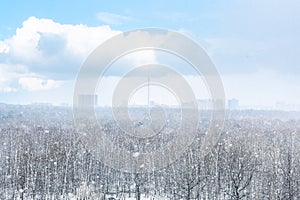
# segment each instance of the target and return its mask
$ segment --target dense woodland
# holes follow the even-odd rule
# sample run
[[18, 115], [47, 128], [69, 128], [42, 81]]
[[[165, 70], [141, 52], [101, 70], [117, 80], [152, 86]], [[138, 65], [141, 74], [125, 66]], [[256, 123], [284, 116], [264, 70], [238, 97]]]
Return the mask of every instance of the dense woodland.
[[[285, 200], [300, 199], [300, 121], [297, 113], [262, 111], [229, 112], [220, 139], [211, 152], [204, 157], [200, 156], [198, 139], [182, 157], [172, 164], [160, 170], [149, 173], [125, 173], [106, 166], [94, 157], [84, 142], [79, 139], [77, 131], [73, 126], [71, 108], [42, 106], [7, 106], [1, 105], [0, 119], [0, 199], [139, 199], [235, 199], [272, 199]], [[107, 125], [107, 120], [103, 126]]]

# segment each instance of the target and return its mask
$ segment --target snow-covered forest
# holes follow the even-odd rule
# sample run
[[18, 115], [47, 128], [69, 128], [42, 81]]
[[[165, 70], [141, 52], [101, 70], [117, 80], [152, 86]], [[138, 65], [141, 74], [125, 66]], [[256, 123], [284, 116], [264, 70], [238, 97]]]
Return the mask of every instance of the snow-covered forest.
[[[229, 112], [219, 141], [210, 153], [203, 158], [200, 156], [198, 139], [181, 158], [172, 164], [160, 170], [149, 173], [127, 173], [118, 171], [106, 166], [94, 157], [84, 142], [80, 140], [73, 124], [71, 108], [65, 107], [39, 106], [22, 106], [0, 105], [0, 199], [120, 199], [210, 199], [255, 199], [259, 200], [264, 199], [300, 199], [300, 122], [299, 113], [272, 111], [233, 111]], [[111, 127], [110, 132], [115, 130]]]

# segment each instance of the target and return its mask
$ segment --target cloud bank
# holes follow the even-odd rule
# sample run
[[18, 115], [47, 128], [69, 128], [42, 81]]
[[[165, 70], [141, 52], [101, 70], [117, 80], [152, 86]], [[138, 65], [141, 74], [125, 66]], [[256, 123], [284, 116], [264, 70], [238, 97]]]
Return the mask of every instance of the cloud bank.
[[129, 20], [131, 20], [131, 18], [130, 17], [117, 14], [108, 12], [100, 12], [96, 14], [97, 18], [97, 19], [105, 24], [114, 25], [119, 25], [124, 23], [122, 22], [125, 22]]
[[10, 38], [0, 41], [0, 91], [5, 92], [11, 92], [23, 89], [31, 91], [40, 90], [47, 90], [58, 87], [64, 81], [74, 79], [81, 64], [91, 51], [104, 41], [116, 34], [120, 33], [120, 31], [113, 30], [108, 26], [89, 27], [85, 25], [60, 24], [50, 19], [39, 19], [35, 17], [31, 17], [24, 21], [22, 27], [17, 29], [15, 35]]
[[[92, 27], [85, 25], [62, 24], [49, 19], [30, 17], [18, 28], [13, 36], [0, 41], [0, 101], [11, 103], [25, 103], [37, 101], [62, 102], [71, 103], [74, 81], [81, 65], [87, 57], [96, 47], [109, 38], [121, 32], [113, 29], [108, 25]], [[281, 33], [265, 39], [257, 38], [253, 40], [231, 36], [205, 37], [201, 39], [209, 54], [221, 72], [227, 98], [239, 98], [242, 104], [251, 105], [274, 105], [277, 101], [290, 102], [294, 104], [299, 104], [300, 95], [299, 62], [299, 46], [296, 45], [299, 40], [299, 36], [291, 35], [299, 32], [299, 26], [297, 25], [294, 32], [290, 29], [282, 27], [288, 34]], [[184, 64], [163, 54], [142, 51], [124, 57], [122, 61], [131, 65], [139, 65], [156, 61], [162, 63], [185, 68]], [[104, 104], [108, 104], [111, 91], [119, 79], [120, 68], [113, 68], [109, 72], [112, 77], [105, 77], [104, 98]], [[106, 24], [118, 24], [130, 19], [120, 15], [113, 15], [105, 13], [98, 13], [98, 19]], [[199, 89], [199, 82], [190, 77], [192, 87], [196, 90]], [[262, 35], [268, 35], [264, 27], [258, 27]], [[202, 99], [207, 97], [201, 93], [197, 96]], [[119, 61], [120, 65], [125, 64]], [[274, 30], [273, 26], [270, 30]]]

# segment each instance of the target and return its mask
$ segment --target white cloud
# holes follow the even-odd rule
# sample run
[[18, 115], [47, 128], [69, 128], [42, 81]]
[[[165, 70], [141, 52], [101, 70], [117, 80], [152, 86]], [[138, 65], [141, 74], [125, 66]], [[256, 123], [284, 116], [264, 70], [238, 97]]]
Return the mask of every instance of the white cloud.
[[61, 81], [57, 81], [49, 79], [44, 79], [36, 77], [23, 77], [19, 79], [19, 84], [25, 89], [29, 91], [47, 90], [53, 89], [59, 87], [62, 83]]
[[17, 91], [17, 86], [15, 83], [18, 79], [22, 75], [27, 73], [26, 67], [23, 65], [1, 64], [0, 62], [0, 92], [10, 92]]
[[84, 58], [95, 48], [104, 41], [120, 32], [118, 31], [111, 30], [109, 26], [90, 27], [81, 24], [79, 25], [61, 24], [49, 19], [40, 19], [33, 17], [31, 17], [23, 22], [23, 27], [16, 30], [16, 33], [13, 37], [3, 41], [0, 49], [5, 49], [6, 55], [7, 57], [16, 62], [21, 62], [29, 64], [59, 64], [54, 62], [55, 59], [49, 59], [48, 48], [52, 48], [56, 46], [60, 48], [59, 54], [54, 54], [57, 58], [56, 60], [61, 60], [65, 61], [74, 59], [79, 60]]
[[9, 50], [9, 46], [5, 43], [2, 41], [0, 41], [0, 53], [7, 53]]
[[[60, 87], [64, 87], [65, 81], [73, 81], [84, 59], [100, 44], [121, 31], [112, 30], [109, 26], [90, 27], [85, 25], [60, 24], [50, 19], [40, 19], [33, 16], [23, 22], [23, 26], [17, 29], [15, 35], [0, 42], [0, 92], [6, 93], [21, 90], [33, 92], [39, 91], [54, 94], [59, 89], [62, 95], [68, 93], [71, 97], [73, 82], [69, 84], [68, 92], [63, 91]], [[242, 104], [272, 104], [276, 101], [290, 101], [295, 102], [299, 101], [299, 74], [299, 60], [297, 56], [300, 48], [296, 45], [299, 40], [299, 36], [287, 37], [299, 31], [299, 26], [295, 27], [295, 32], [290, 31], [294, 26], [291, 25], [289, 29], [281, 29], [287, 30], [288, 34], [284, 34], [276, 29], [270, 28], [273, 32], [283, 35], [276, 35], [272, 34], [264, 40], [258, 37], [213, 36], [202, 40], [220, 71], [227, 73], [223, 76], [226, 93], [229, 98], [239, 98]], [[157, 63], [157, 54], [152, 51], [141, 51], [124, 56], [123, 62], [128, 65], [138, 65], [150, 63]], [[108, 24], [117, 24], [130, 20], [129, 17], [108, 13], [98, 13], [98, 19]], [[275, 73], [258, 71], [261, 69], [274, 69]], [[114, 91], [109, 86], [104, 95], [109, 96], [107, 92]], [[191, 80], [193, 86], [198, 87], [196, 80]], [[116, 76], [114, 80], [106, 79], [110, 83], [115, 82]], [[265, 30], [262, 36], [269, 36]], [[134, 41], [141, 39], [134, 36]], [[245, 26], [250, 25], [242, 20]], [[119, 76], [119, 70], [114, 75]], [[253, 30], [260, 30], [260, 26]], [[182, 46], [176, 43], [179, 49]], [[28, 96], [38, 95], [32, 93]], [[199, 93], [200, 98], [204, 95]], [[280, 23], [283, 28], [284, 23]], [[154, 40], [159, 41], [159, 37]], [[282, 73], [286, 71], [290, 73]]]
[[139, 66], [149, 64], [157, 63], [156, 58], [156, 54], [154, 50], [141, 50], [132, 52], [131, 53], [126, 55], [122, 58], [120, 59], [124, 59], [127, 63], [132, 65], [136, 67], [137, 66]]
[[[113, 30], [107, 25], [103, 26], [91, 27], [82, 24], [76, 25], [58, 23], [50, 19], [40, 19], [35, 17], [31, 17], [24, 21], [22, 27], [16, 29], [16, 33], [11, 37], [0, 41], [0, 92], [10, 92], [17, 91], [30, 92], [30, 96], [35, 97], [40, 92], [44, 91], [49, 92], [62, 91], [65, 82], [69, 81], [73, 82], [83, 62], [92, 51], [103, 42], [115, 35], [122, 32]], [[145, 52], [138, 52], [130, 54], [122, 60], [130, 65], [137, 65], [155, 62], [155, 54], [152, 50]], [[72, 88], [67, 86], [65, 94], [72, 94]], [[126, 17], [120, 17], [123, 19], [129, 19]]]
[[[16, 33], [11, 37], [0, 41], [0, 92], [7, 92], [14, 91], [21, 88], [32, 91], [47, 89], [52, 89], [58, 87], [57, 81], [63, 80], [74, 79], [81, 65], [86, 57], [100, 44], [109, 38], [121, 32], [113, 30], [108, 26], [89, 27], [85, 25], [60, 24], [50, 19], [40, 19], [35, 17], [31, 17], [23, 22], [23, 26], [16, 29]], [[31, 77], [44, 77], [42, 78], [33, 78]]]
[[106, 24], [113, 25], [117, 25], [121, 24], [126, 21], [131, 20], [131, 18], [130, 17], [116, 14], [107, 12], [101, 12], [97, 13], [97, 19], [102, 22]]
[[0, 92], [16, 92], [17, 90], [17, 89], [10, 87], [6, 87], [8, 86], [4, 87], [0, 87]]

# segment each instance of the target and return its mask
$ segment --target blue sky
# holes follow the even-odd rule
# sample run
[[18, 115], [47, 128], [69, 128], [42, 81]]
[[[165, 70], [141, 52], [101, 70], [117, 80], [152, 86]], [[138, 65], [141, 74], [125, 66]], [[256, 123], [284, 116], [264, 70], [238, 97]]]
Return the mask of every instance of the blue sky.
[[[146, 27], [155, 27], [166, 28], [180, 31], [192, 37], [205, 49], [216, 65], [223, 79], [227, 98], [238, 98], [243, 105], [257, 105], [272, 106], [279, 102], [286, 102], [292, 104], [300, 103], [300, 61], [299, 57], [300, 51], [300, 4], [298, 0], [248, 0], [242, 1], [234, 0], [224, 1], [210, 0], [198, 1], [194, 0], [156, 1], [63, 1], [34, 1], [7, 1], [0, 6], [0, 102], [13, 103], [48, 102], [66, 102], [70, 103], [71, 99], [73, 83], [80, 66], [84, 59], [95, 46], [92, 42], [88, 41], [90, 35], [95, 35], [94, 39], [100, 43], [117, 32]], [[26, 37], [31, 37], [30, 33], [39, 35], [34, 37], [38, 45], [30, 47], [22, 40]], [[67, 45], [68, 40], [74, 42], [77, 37], [84, 37], [83, 42], [73, 45], [71, 51], [60, 45]], [[71, 31], [81, 33], [81, 35], [74, 35]], [[91, 27], [98, 27], [97, 31]], [[73, 28], [64, 27], [68, 25]], [[62, 49], [66, 49], [58, 53]]]
[[219, 9], [230, 4], [217, 3], [217, 1], [203, 1], [200, 3], [197, 1], [189, 1], [189, 2], [174, 0], [176, 1], [153, 1], [149, 2], [135, 1], [90, 1], [75, 1], [67, 0], [63, 1], [54, 0], [50, 2], [43, 2], [30, 0], [25, 3], [20, 3], [23, 1], [11, 1], [2, 3], [0, 10], [2, 14], [1, 22], [2, 28], [8, 27], [15, 28], [21, 26], [23, 21], [27, 19], [31, 16], [35, 16], [38, 18], [50, 18], [61, 23], [81, 24], [86, 24], [90, 26], [94, 26], [103, 24], [96, 17], [97, 13], [102, 12], [114, 13], [123, 16], [128, 16], [133, 18], [134, 20], [121, 27], [127, 29], [136, 28], [136, 26], [167, 26], [175, 28], [181, 28], [180, 22], [176, 21], [184, 16], [183, 22], [188, 18], [199, 17], [199, 12], [203, 12], [204, 16], [210, 9]]

